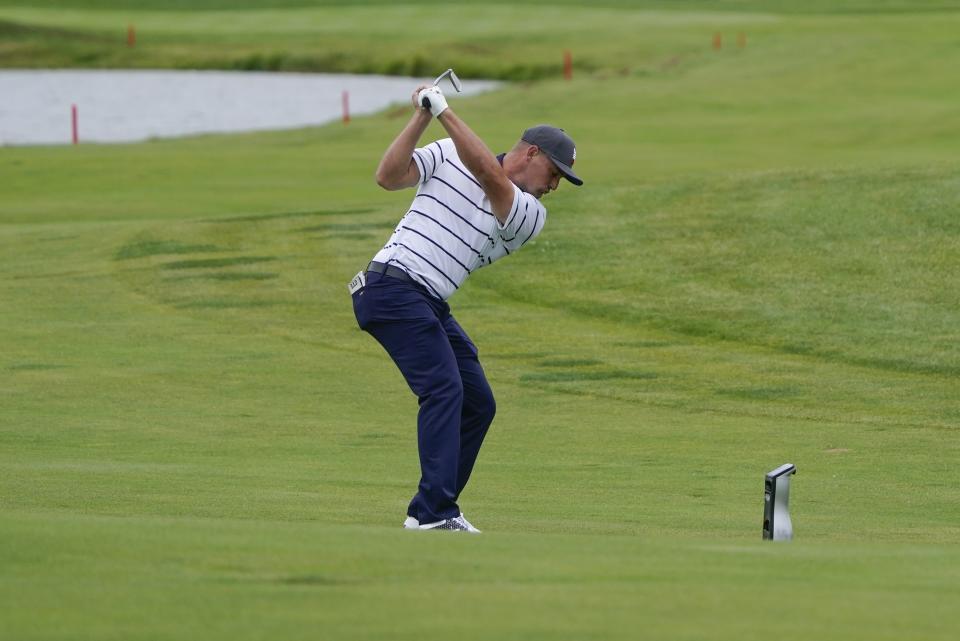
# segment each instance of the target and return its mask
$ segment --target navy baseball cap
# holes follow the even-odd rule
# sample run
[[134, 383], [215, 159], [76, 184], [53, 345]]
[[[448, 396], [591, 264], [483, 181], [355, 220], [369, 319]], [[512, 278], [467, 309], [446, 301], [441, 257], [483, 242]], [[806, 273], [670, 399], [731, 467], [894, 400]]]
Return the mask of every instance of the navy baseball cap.
[[525, 130], [521, 138], [525, 142], [535, 145], [549, 157], [553, 163], [566, 179], [575, 185], [580, 186], [584, 181], [573, 172], [572, 167], [576, 158], [576, 150], [574, 142], [562, 129], [549, 125], [541, 124]]

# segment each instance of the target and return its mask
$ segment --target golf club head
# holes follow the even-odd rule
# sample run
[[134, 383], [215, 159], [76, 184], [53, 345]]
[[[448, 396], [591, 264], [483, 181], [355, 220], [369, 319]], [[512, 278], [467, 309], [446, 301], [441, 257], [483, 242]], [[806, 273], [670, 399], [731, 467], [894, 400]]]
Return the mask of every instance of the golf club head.
[[448, 71], [449, 71], [449, 78], [452, 85], [458, 93], [462, 92], [462, 85], [458, 77], [451, 67]]
[[[461, 82], [452, 68], [449, 68], [436, 78], [432, 86], [438, 86], [443, 79], [449, 77], [451, 84], [458, 93], [462, 92], [462, 84]], [[430, 109], [430, 103], [429, 98], [425, 97], [422, 100], [422, 107]]]

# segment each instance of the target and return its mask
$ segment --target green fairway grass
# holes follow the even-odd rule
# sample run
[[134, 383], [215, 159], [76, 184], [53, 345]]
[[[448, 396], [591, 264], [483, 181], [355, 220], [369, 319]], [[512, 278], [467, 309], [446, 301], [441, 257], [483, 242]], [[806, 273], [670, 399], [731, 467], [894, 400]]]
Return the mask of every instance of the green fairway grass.
[[[0, 64], [20, 66], [35, 52], [54, 65], [234, 66], [236, 60], [298, 50], [313, 61], [338, 52], [407, 61], [423, 48], [415, 25], [463, 26], [423, 61], [425, 76], [453, 64], [475, 76], [537, 79], [450, 104], [497, 151], [506, 150], [525, 127], [541, 121], [565, 126], [577, 142], [582, 189], [566, 184], [544, 201], [551, 213], [543, 234], [517, 255], [475, 274], [449, 302], [476, 343], [498, 401], [498, 414], [461, 505], [482, 536], [403, 532], [400, 526], [418, 477], [414, 398], [381, 348], [355, 326], [346, 284], [388, 238], [412, 194], [383, 192], [372, 181], [377, 160], [409, 116], [406, 107], [320, 128], [115, 145], [0, 148], [0, 640], [252, 639], [409, 640], [431, 637], [520, 640], [763, 639], [776, 635], [828, 640], [955, 639], [960, 583], [957, 464], [960, 456], [960, 126], [957, 119], [960, 16], [947, 2], [836, 5], [742, 2], [583, 6], [288, 3], [254, 11], [242, 3], [197, 2], [200, 11], [162, 11], [168, 3], [67, 2], [0, 7]], [[761, 542], [764, 473], [788, 461], [798, 466], [791, 493], [795, 540], [788, 544]], [[145, 27], [144, 49], [84, 60], [102, 34], [131, 20]], [[560, 79], [560, 52], [569, 45], [581, 63], [570, 82]], [[711, 49], [718, 30], [727, 46]]]

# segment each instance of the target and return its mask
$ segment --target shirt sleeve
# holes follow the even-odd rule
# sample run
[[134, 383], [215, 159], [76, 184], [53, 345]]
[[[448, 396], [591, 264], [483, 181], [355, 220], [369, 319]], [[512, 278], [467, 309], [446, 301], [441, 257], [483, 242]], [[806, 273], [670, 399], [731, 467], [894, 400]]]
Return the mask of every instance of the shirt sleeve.
[[448, 138], [433, 142], [423, 147], [415, 149], [413, 153], [413, 159], [419, 168], [420, 174], [420, 179], [418, 183], [421, 185], [432, 177], [443, 163], [452, 155], [451, 150], [453, 146], [452, 140]]
[[499, 232], [505, 248], [509, 251], [515, 251], [539, 234], [545, 224], [546, 210], [537, 198], [528, 193], [524, 192], [514, 185], [514, 201], [507, 219], [503, 225], [498, 224]]

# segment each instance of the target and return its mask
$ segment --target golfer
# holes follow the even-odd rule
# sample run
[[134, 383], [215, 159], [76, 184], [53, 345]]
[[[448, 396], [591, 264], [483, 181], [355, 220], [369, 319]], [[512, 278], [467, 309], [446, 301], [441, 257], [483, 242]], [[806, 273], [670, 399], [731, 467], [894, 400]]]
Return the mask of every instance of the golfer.
[[[410, 529], [479, 532], [461, 513], [457, 500], [467, 483], [496, 409], [494, 397], [478, 358], [477, 348], [455, 319], [446, 301], [472, 272], [520, 249], [543, 229], [547, 213], [539, 199], [557, 188], [562, 177], [579, 186], [583, 182], [572, 170], [576, 154], [574, 142], [559, 128], [541, 124], [526, 130], [511, 151], [495, 157], [478, 136], [450, 109], [440, 88], [421, 86], [412, 93], [416, 112], [384, 154], [375, 174], [378, 185], [388, 190], [417, 187], [415, 198], [387, 243], [350, 285], [357, 323], [384, 347], [419, 400], [418, 443], [421, 474], [418, 489], [409, 505], [404, 527]], [[417, 149], [419, 140], [434, 116], [450, 136]]]

